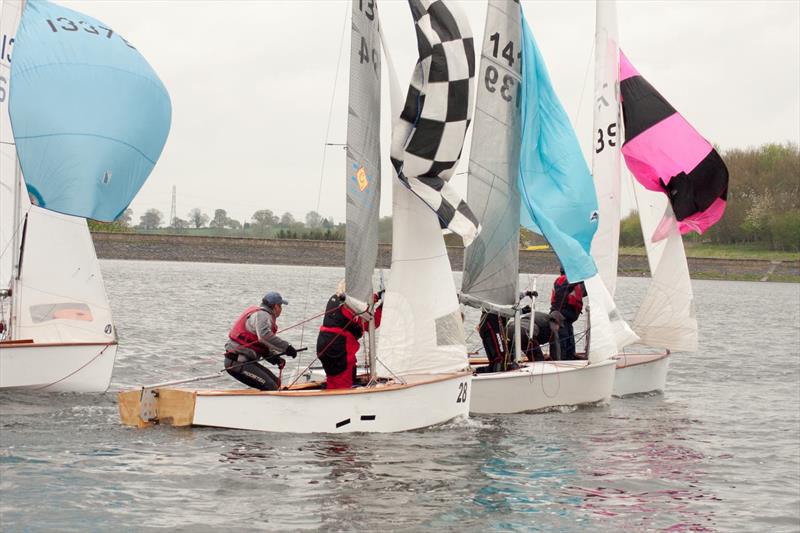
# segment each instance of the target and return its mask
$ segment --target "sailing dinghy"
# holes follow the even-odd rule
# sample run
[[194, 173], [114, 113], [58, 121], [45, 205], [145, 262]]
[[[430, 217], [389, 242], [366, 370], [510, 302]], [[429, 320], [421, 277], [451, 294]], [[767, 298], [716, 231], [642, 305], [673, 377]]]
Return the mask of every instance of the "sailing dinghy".
[[[697, 347], [697, 323], [694, 311], [691, 281], [681, 235], [693, 230], [702, 233], [720, 218], [724, 210], [728, 179], [727, 169], [718, 154], [633, 67], [618, 47], [616, 7], [613, 0], [596, 1], [595, 91], [593, 175], [598, 194], [600, 227], [592, 243], [592, 252], [605, 285], [612, 295], [616, 287], [620, 215], [621, 153], [634, 177], [633, 185], [651, 276], [647, 293], [638, 307], [632, 326], [644, 345], [663, 350], [655, 353], [622, 353], [616, 356], [618, 363], [614, 389], [614, 396], [664, 390], [671, 351], [695, 351]], [[618, 142], [620, 132], [624, 132], [624, 145]]]
[[117, 337], [98, 262], [85, 218], [112, 221], [123, 212], [150, 173], [163, 148], [169, 129], [171, 110], [168, 93], [150, 66], [134, 47], [105, 24], [80, 13], [47, 2], [3, 0], [0, 24], [3, 45], [0, 60], [0, 284], [0, 388], [78, 392], [103, 392], [109, 387], [117, 348]]
[[[393, 253], [390, 277], [386, 290], [380, 338], [375, 342], [374, 324], [369, 327], [371, 375], [361, 387], [327, 391], [316, 381], [294, 384], [277, 391], [237, 390], [187, 390], [156, 386], [119, 393], [120, 416], [125, 424], [142, 427], [158, 422], [176, 425], [195, 425], [295, 433], [392, 432], [422, 428], [468, 415], [470, 379], [464, 335], [452, 273], [441, 230], [446, 227], [470, 237], [479, 229], [469, 209], [449, 189], [447, 182], [457, 165], [469, 121], [469, 106], [474, 76], [474, 58], [469, 27], [463, 15], [443, 2], [436, 2], [436, 10], [410, 1], [417, 32], [420, 57], [403, 109], [396, 80], [392, 80], [393, 111], [396, 117], [392, 133], [393, 193]], [[353, 0], [347, 145], [347, 183], [346, 302], [354, 311], [371, 317], [373, 288], [372, 280], [377, 254], [378, 207], [380, 196], [380, 147], [379, 143], [381, 38], [375, 5]], [[453, 201], [459, 211], [446, 209]], [[431, 208], [434, 203], [443, 210], [437, 213]], [[444, 190], [448, 197], [435, 195]]]
[[[477, 213], [483, 230], [465, 251], [464, 272], [460, 297], [463, 304], [515, 320], [515, 343], [509, 349], [514, 351], [516, 360], [520, 360], [520, 298], [518, 290], [519, 240], [520, 218], [519, 155], [522, 132], [521, 95], [518, 89], [522, 82], [522, 17], [519, 2], [512, 0], [489, 0], [480, 65], [481, 78], [488, 82], [478, 86], [468, 177], [468, 203]], [[482, 414], [531, 411], [593, 403], [608, 399], [611, 395], [615, 365], [612, 361], [590, 364], [586, 361], [542, 361], [523, 363], [520, 368], [494, 373], [480, 373], [473, 376], [470, 412]], [[487, 363], [473, 359], [473, 366]], [[536, 80], [526, 76], [524, 81]]]

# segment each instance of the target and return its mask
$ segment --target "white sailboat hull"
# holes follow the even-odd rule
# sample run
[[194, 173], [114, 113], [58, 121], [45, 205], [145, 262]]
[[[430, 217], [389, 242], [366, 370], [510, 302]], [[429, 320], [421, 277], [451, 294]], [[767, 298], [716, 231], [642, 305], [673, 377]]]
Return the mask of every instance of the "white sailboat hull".
[[470, 412], [476, 414], [513, 413], [540, 410], [561, 406], [571, 406], [594, 403], [610, 399], [613, 390], [616, 361], [608, 360], [591, 364], [584, 361], [538, 362], [524, 364], [519, 370], [473, 376]]
[[617, 363], [616, 377], [614, 383], [613, 396], [620, 397], [634, 394], [665, 390], [669, 361], [669, 352], [664, 353], [621, 354], [614, 357]]
[[105, 392], [109, 387], [118, 345], [114, 343], [87, 343], [57, 344], [29, 343], [0, 345], [0, 389], [18, 389], [39, 390], [49, 392]]
[[[455, 418], [468, 416], [471, 374], [467, 371], [439, 376], [424, 375], [404, 376], [408, 384], [392, 384], [331, 391], [308, 389], [307, 385], [297, 386], [289, 390], [265, 392], [255, 390], [197, 391], [171, 389], [159, 389], [158, 417], [160, 422], [176, 425], [194, 425], [276, 432], [301, 433], [395, 432], [422, 428], [446, 422]], [[141, 427], [150, 425], [139, 416], [140, 404], [136, 397], [141, 395], [140, 391], [120, 392], [120, 411], [123, 422]]]

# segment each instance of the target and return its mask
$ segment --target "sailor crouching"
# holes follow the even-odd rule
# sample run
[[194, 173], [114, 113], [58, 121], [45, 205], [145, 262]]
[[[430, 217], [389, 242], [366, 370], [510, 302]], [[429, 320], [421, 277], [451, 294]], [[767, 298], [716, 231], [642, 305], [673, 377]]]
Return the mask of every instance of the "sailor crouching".
[[277, 390], [280, 384], [278, 376], [256, 361], [262, 358], [282, 369], [286, 361], [280, 355], [285, 354], [291, 357], [296, 357], [297, 353], [292, 345], [276, 335], [278, 329], [277, 320], [282, 311], [282, 306], [289, 303], [276, 292], [269, 292], [262, 299], [261, 305], [248, 307], [238, 318], [229, 332], [229, 339], [225, 346], [225, 368], [231, 376], [248, 386], [265, 391]]

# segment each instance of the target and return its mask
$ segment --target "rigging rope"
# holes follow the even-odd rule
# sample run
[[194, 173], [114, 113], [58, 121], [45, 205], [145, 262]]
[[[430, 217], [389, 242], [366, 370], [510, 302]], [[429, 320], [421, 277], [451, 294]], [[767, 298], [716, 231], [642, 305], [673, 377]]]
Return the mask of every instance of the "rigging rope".
[[[327, 151], [327, 147], [330, 143], [329, 140], [336, 93], [337, 81], [338, 81], [346, 33], [348, 17], [347, 15], [351, 7], [349, 3], [344, 3], [345, 7], [345, 15], [343, 23], [335, 74], [333, 81], [333, 90], [332, 90], [325, 136], [322, 151], [322, 159], [321, 163], [316, 206], [314, 211], [318, 212], [320, 207]], [[309, 299], [310, 281], [311, 280], [310, 271], [311, 266], [306, 266], [306, 284], [304, 301], [303, 314], [306, 314]], [[304, 335], [304, 328], [302, 328], [300, 334], [300, 343], [302, 346]], [[297, 363], [297, 370], [299, 370], [299, 360]]]
[[582, 86], [581, 94], [578, 103], [578, 108], [576, 113], [575, 120], [573, 123], [578, 128], [578, 120], [579, 122], [582, 106], [588, 75], [594, 53], [594, 42], [593, 44], [587, 62], [585, 71], [584, 80]]

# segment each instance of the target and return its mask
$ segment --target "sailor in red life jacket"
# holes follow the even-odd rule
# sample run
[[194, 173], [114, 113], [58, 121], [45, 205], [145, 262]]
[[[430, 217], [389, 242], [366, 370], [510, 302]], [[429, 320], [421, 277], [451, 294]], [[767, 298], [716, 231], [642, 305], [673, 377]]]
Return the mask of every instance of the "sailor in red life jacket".
[[[356, 354], [360, 346], [360, 339], [369, 326], [369, 316], [357, 314], [344, 304], [344, 282], [339, 285], [337, 293], [331, 296], [326, 306], [326, 312], [317, 339], [317, 355], [321, 362], [326, 374], [326, 386], [328, 390], [339, 389], [346, 389], [352, 387], [356, 378]], [[375, 328], [380, 326], [382, 314], [382, 291], [372, 296], [377, 305], [374, 312]]]
[[[568, 360], [577, 359], [573, 325], [581, 313], [583, 305], [582, 299], [586, 293], [585, 284], [581, 282], [573, 284], [568, 282], [563, 266], [560, 270], [561, 275], [555, 280], [551, 298], [551, 315], [557, 318], [559, 322], [558, 332], [560, 344], [561, 359]], [[560, 313], [561, 317], [554, 313]]]
[[261, 306], [252, 306], [245, 310], [236, 321], [229, 333], [229, 339], [225, 346], [225, 367], [231, 376], [249, 386], [263, 391], [278, 390], [279, 380], [271, 371], [257, 362], [261, 357], [280, 368], [286, 363], [280, 354], [285, 354], [290, 357], [296, 357], [297, 351], [291, 344], [277, 336], [277, 318], [281, 315], [283, 305], [288, 304], [278, 292], [269, 292], [262, 299]]

